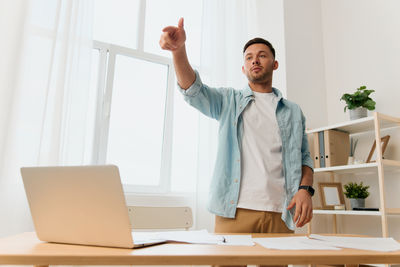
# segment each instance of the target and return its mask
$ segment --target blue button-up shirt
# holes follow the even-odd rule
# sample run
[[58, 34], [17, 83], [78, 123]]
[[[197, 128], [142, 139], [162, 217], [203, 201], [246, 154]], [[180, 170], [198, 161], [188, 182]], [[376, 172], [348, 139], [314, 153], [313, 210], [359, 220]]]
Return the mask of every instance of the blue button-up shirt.
[[[242, 112], [250, 102], [254, 100], [253, 92], [249, 86], [240, 91], [232, 88], [212, 88], [202, 83], [196, 70], [196, 80], [187, 90], [181, 89], [182, 94], [187, 102], [204, 114], [219, 121], [218, 149], [213, 176], [210, 186], [210, 194], [208, 206], [209, 211], [217, 215], [234, 219], [240, 191], [241, 167], [240, 161], [243, 126]], [[284, 207], [287, 207], [291, 199], [298, 190], [302, 175], [302, 164], [314, 168], [309, 150], [307, 137], [305, 133], [305, 118], [299, 106], [283, 98], [279, 90], [272, 88], [278, 99], [276, 115], [282, 141], [282, 156], [285, 181], [285, 196]], [[295, 230], [293, 221], [294, 209], [289, 211], [285, 209], [282, 213], [282, 219], [290, 229]]]

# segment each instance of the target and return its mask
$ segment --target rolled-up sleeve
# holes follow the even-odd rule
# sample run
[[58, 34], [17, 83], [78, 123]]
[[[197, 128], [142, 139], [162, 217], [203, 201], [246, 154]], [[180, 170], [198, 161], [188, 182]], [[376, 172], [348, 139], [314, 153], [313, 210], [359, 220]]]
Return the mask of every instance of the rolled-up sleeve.
[[205, 115], [212, 118], [219, 120], [221, 113], [223, 103], [224, 95], [222, 88], [213, 88], [203, 84], [197, 71], [195, 69], [196, 79], [192, 85], [186, 90], [182, 88], [178, 84], [180, 91], [184, 96], [185, 101]]
[[178, 82], [178, 87], [181, 93], [185, 96], [193, 97], [197, 95], [200, 91], [201, 88], [203, 84], [197, 70], [193, 70], [195, 71], [196, 78], [193, 84], [187, 89], [183, 89]]

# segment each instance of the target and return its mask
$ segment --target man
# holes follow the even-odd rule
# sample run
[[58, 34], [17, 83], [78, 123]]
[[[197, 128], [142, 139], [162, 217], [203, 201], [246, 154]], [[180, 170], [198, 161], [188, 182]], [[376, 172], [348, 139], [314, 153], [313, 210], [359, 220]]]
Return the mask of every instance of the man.
[[245, 46], [243, 51], [244, 61], [242, 72], [248, 77], [248, 86], [241, 91], [230, 88], [212, 88], [202, 83], [198, 73], [192, 69], [188, 60], [185, 47], [186, 36], [182, 17], [178, 23], [178, 27], [170, 26], [164, 28], [160, 40], [161, 48], [172, 52], [173, 59], [178, 83], [187, 102], [204, 114], [219, 121], [219, 142], [215, 168], [210, 190], [209, 211], [216, 214], [215, 232], [268, 233], [292, 233], [295, 227], [302, 227], [312, 219], [313, 168], [305, 132], [305, 119], [299, 106], [283, 98], [278, 90], [272, 87], [273, 71], [278, 68], [278, 63], [275, 59], [275, 50], [269, 42], [260, 38], [251, 39]]

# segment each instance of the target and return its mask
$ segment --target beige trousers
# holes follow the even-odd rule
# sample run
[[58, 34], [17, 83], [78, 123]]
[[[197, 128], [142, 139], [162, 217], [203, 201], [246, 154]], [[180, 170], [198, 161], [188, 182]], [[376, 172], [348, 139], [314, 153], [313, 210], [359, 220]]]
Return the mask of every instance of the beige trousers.
[[215, 233], [292, 233], [295, 232], [289, 229], [281, 218], [281, 213], [276, 212], [262, 211], [253, 210], [245, 209], [238, 208], [236, 212], [236, 218], [228, 218], [217, 216], [215, 218]]

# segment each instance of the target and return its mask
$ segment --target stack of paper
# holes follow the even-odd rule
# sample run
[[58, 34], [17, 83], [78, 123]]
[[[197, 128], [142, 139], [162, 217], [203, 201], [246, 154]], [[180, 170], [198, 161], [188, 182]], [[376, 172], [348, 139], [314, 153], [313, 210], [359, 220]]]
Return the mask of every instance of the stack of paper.
[[175, 231], [153, 232], [133, 232], [132, 236], [134, 240], [162, 240], [180, 242], [190, 243], [197, 244], [209, 244], [232, 245], [239, 245], [250, 246], [255, 245], [250, 235], [219, 235], [211, 234], [206, 230], [198, 230], [196, 231]]
[[210, 234], [205, 230], [200, 230], [196, 231], [175, 231], [153, 232], [133, 232], [132, 235], [134, 240], [145, 240], [149, 239], [156, 240], [163, 240], [181, 242], [189, 243], [204, 244], [217, 244], [223, 242], [224, 238], [225, 237], [221, 236]]
[[387, 252], [400, 250], [400, 244], [392, 238], [379, 238], [357, 237], [349, 237], [329, 236], [325, 236], [313, 234], [309, 236], [311, 240], [312, 239], [325, 242], [327, 244], [337, 247], [346, 248], [350, 248], [366, 250], [370, 250]]
[[304, 236], [295, 236], [291, 237], [287, 237], [265, 238], [253, 238], [254, 241], [262, 246], [270, 249], [293, 250], [340, 250], [340, 248], [335, 247], [328, 244], [322, 241], [309, 239], [308, 237]]
[[392, 238], [375, 238], [353, 237], [325, 236], [312, 234], [308, 237], [304, 236], [299, 236], [275, 238], [254, 238], [253, 240], [257, 243], [267, 248], [272, 249], [297, 250], [338, 250], [344, 248], [349, 248], [387, 252], [400, 250], [400, 244]]

